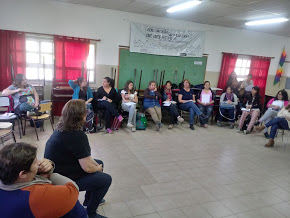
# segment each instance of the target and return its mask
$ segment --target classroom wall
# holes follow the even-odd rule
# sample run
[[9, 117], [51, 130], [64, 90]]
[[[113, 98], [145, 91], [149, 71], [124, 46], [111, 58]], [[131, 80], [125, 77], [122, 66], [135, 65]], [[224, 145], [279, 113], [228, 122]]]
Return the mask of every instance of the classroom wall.
[[[206, 79], [211, 81], [213, 86], [217, 84], [222, 58], [222, 52], [227, 52], [274, 57], [271, 62], [266, 93], [271, 92], [277, 88], [272, 86], [273, 82], [271, 75], [275, 75], [281, 53], [283, 47], [286, 46], [286, 51], [290, 56], [290, 38], [261, 33], [252, 31], [221, 27], [165, 18], [137, 14], [72, 4], [45, 0], [0, 0], [0, 29], [17, 30], [31, 32], [64, 35], [69, 36], [82, 37], [102, 40], [97, 45], [97, 82], [95, 86], [101, 85], [100, 78], [111, 75], [111, 66], [115, 67], [118, 65], [119, 53], [119, 46], [129, 46], [130, 30], [130, 21], [172, 28], [186, 29], [196, 31], [206, 31], [205, 49], [204, 53], [209, 54], [207, 66]], [[285, 75], [290, 77], [290, 64], [286, 64]]]

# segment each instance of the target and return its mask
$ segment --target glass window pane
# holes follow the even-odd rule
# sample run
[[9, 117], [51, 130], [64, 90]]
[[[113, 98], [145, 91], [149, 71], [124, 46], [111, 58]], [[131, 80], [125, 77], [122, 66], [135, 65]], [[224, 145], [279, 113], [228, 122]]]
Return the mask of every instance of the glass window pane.
[[53, 43], [49, 42], [41, 42], [41, 52], [52, 53], [53, 45]]
[[89, 80], [90, 82], [94, 82], [94, 78], [95, 74], [94, 76], [94, 71], [88, 71], [89, 76]]
[[[52, 81], [53, 73], [52, 69], [45, 69], [45, 78], [46, 82], [48, 79], [48, 81]], [[39, 79], [43, 80], [44, 79], [43, 68], [40, 68], [39, 70], [40, 74], [39, 72], [40, 76], [39, 74]]]
[[245, 67], [243, 68], [247, 67], [247, 64], [248, 60], [244, 59], [242, 63], [242, 67]]
[[30, 80], [38, 79], [38, 68], [28, 68], [30, 67], [26, 68], [26, 77], [29, 81]]
[[94, 69], [95, 67], [95, 45], [91, 44], [90, 43], [89, 50], [89, 54], [87, 60], [87, 68], [90, 69]]
[[26, 62], [29, 63], [39, 63], [39, 54], [35, 53], [27, 53], [26, 56]]
[[34, 52], [38, 52], [39, 50], [39, 42], [36, 41], [26, 40], [26, 50], [29, 51]]
[[246, 70], [246, 74], [244, 75], [248, 75], [250, 70], [250, 69], [247, 68]]
[[239, 75], [245, 76], [246, 74], [246, 68], [242, 68], [241, 70], [241, 74]]
[[249, 68], [251, 64], [251, 60], [248, 60], [246, 68], [247, 66]]
[[243, 81], [245, 79], [242, 77], [237, 77], [238, 82]]
[[240, 75], [241, 68], [235, 68], [235, 71], [237, 75]]
[[242, 65], [242, 59], [237, 59], [236, 63], [236, 67], [241, 67]]
[[41, 62], [43, 65], [43, 57], [45, 58], [44, 62], [45, 60], [45, 64], [53, 64], [53, 59], [52, 55], [46, 54], [41, 54]]

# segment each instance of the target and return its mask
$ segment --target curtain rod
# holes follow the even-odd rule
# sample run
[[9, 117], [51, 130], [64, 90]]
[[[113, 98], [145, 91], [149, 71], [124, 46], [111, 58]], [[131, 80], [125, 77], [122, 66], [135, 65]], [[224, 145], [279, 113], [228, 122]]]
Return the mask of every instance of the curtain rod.
[[[6, 31], [12, 31], [17, 32], [20, 34], [24, 33], [38, 35], [54, 36], [68, 37], [71, 38], [81, 38], [86, 39], [92, 41], [100, 42], [102, 40], [98, 39], [92, 39], [81, 37], [70, 36], [66, 36], [54, 34], [39, 33], [29, 32], [20, 31], [10, 30], [6, 30]], [[5, 31], [4, 29], [0, 31]]]
[[[235, 54], [238, 55], [251, 56], [262, 57], [264, 56], [255, 55], [243, 54]], [[234, 54], [236, 53], [222, 52], [222, 54]], [[268, 58], [275, 59], [275, 57], [266, 57]]]

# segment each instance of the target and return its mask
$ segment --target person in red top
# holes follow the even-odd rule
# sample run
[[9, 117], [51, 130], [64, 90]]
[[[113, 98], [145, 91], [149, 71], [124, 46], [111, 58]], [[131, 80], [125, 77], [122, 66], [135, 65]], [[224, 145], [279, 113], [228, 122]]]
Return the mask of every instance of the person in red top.
[[15, 217], [28, 218], [38, 217], [45, 218], [69, 217], [82, 218], [88, 218], [85, 210], [78, 200], [79, 193], [77, 184], [66, 177], [56, 173], [52, 173], [55, 165], [47, 159], [39, 160], [36, 159], [37, 148], [29, 144], [21, 142], [23, 143], [14, 143], [3, 147], [0, 151], [0, 209], [1, 217], [10, 218], [17, 218]]

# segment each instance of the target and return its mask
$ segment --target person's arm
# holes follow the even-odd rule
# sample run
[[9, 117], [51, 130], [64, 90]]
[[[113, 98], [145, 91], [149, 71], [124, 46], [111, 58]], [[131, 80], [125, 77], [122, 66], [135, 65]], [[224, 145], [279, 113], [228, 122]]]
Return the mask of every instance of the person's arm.
[[87, 99], [86, 104], [87, 104], [93, 101], [93, 95], [91, 90], [90, 87], [87, 87]]
[[159, 91], [155, 91], [155, 95], [159, 98], [157, 99], [162, 99], [162, 96], [160, 92]]
[[34, 106], [36, 109], [39, 105], [39, 96], [35, 88], [33, 87], [32, 86], [35, 100], [35, 104]]
[[237, 105], [238, 104], [238, 100], [236, 95], [234, 94], [233, 93], [234, 98], [234, 102], [232, 102], [233, 105]]
[[97, 99], [102, 99], [104, 96], [104, 94], [102, 90], [104, 89], [101, 87], [99, 87], [95, 95], [96, 99], [99, 100]]
[[219, 105], [222, 105], [223, 101], [224, 103], [225, 93], [223, 93], [220, 98], [220, 102]]
[[148, 88], [144, 90], [144, 98], [152, 99], [156, 99], [156, 96], [153, 96], [149, 95], [149, 89]]
[[182, 100], [183, 95], [182, 94], [178, 94], [178, 102], [181, 103], [185, 103], [190, 101], [188, 100]]
[[276, 105], [272, 105], [273, 101], [274, 103], [275, 98], [272, 98], [267, 104], [267, 108], [272, 108]]
[[68, 83], [71, 88], [74, 89], [79, 85], [75, 84], [76, 80], [69, 80]]
[[19, 88], [17, 89], [12, 89], [12, 86], [9, 86], [9, 87], [3, 90], [2, 93], [3, 96], [7, 96], [12, 95], [16, 93], [20, 92], [24, 89]]
[[134, 100], [132, 100], [136, 103], [138, 103], [138, 97], [136, 92], [134, 95]]
[[101, 166], [103, 165], [96, 164], [96, 162], [91, 158], [93, 157], [89, 156], [78, 160], [81, 167], [86, 173], [89, 173], [102, 172], [103, 167]]
[[201, 96], [202, 90], [200, 90], [197, 96], [197, 100], [196, 101], [200, 104], [205, 106], [207, 104], [205, 104], [200, 100]]

